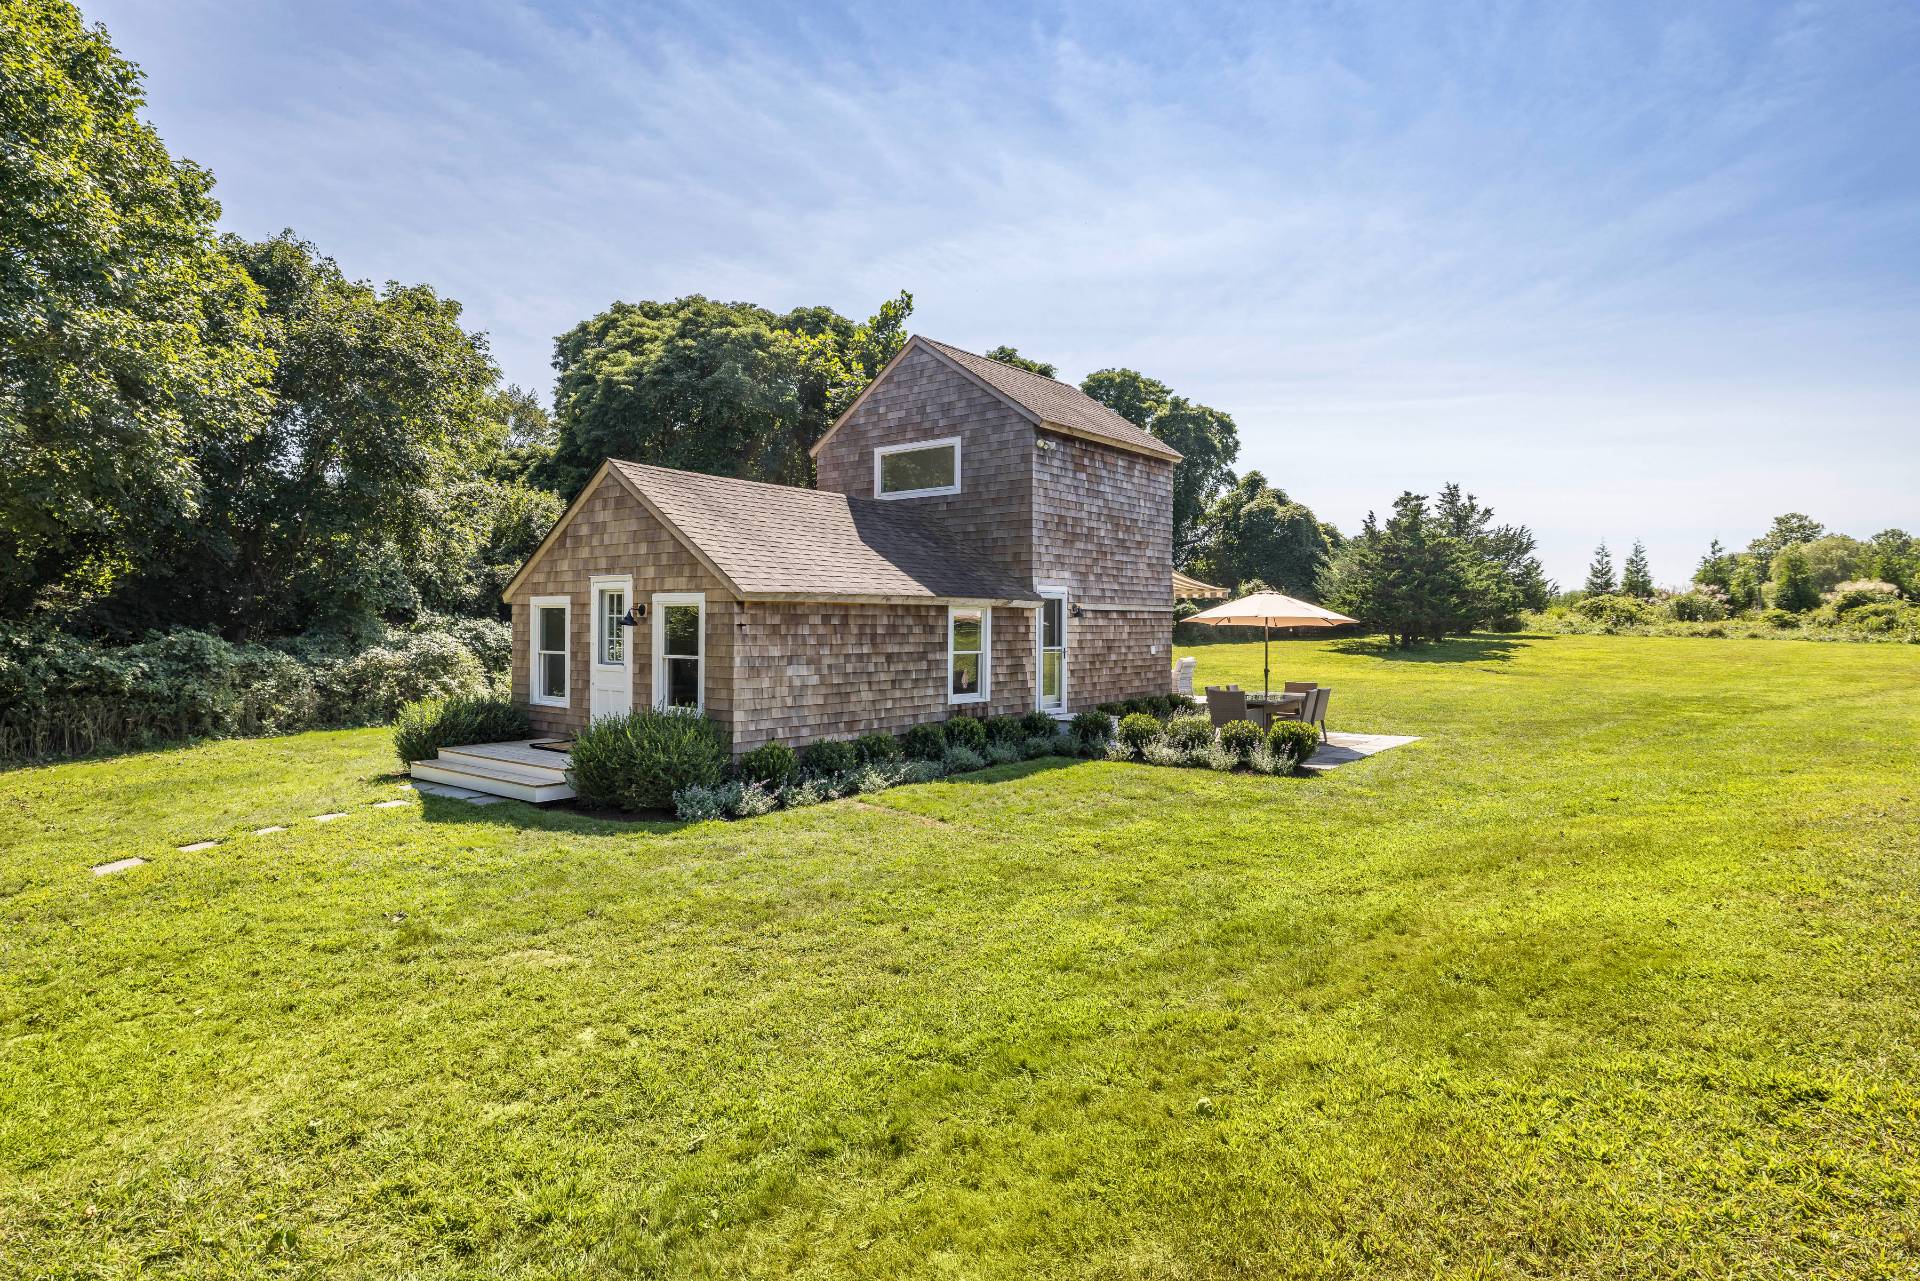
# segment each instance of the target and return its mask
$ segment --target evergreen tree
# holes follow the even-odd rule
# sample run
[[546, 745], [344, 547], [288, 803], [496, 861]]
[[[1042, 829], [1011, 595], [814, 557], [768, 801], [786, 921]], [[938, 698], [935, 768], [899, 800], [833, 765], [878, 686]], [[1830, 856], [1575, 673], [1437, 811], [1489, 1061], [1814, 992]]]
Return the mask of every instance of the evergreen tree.
[[1623, 594], [1641, 599], [1651, 599], [1655, 592], [1647, 553], [1643, 543], [1636, 539], [1623, 568], [1620, 590]]
[[1774, 556], [1771, 575], [1773, 607], [1796, 613], [1807, 612], [1820, 604], [1820, 595], [1812, 567], [1801, 545], [1789, 545]]
[[1428, 512], [1426, 496], [1403, 491], [1384, 525], [1370, 512], [1360, 535], [1346, 542], [1322, 581], [1328, 604], [1385, 633], [1393, 644], [1403, 646], [1422, 640], [1436, 640], [1468, 631], [1493, 608], [1487, 594], [1496, 576], [1487, 572], [1487, 565]]
[[1607, 544], [1603, 541], [1596, 549], [1583, 589], [1589, 595], [1609, 595], [1616, 593], [1617, 587], [1612, 557]]
[[1443, 487], [1435, 508], [1435, 518], [1443, 532], [1464, 542], [1491, 567], [1495, 575], [1488, 590], [1497, 600], [1486, 621], [1516, 614], [1522, 609], [1543, 610], [1554, 592], [1535, 554], [1537, 543], [1529, 528], [1522, 525], [1492, 525], [1493, 509], [1478, 502], [1475, 495], [1465, 493], [1456, 482]]

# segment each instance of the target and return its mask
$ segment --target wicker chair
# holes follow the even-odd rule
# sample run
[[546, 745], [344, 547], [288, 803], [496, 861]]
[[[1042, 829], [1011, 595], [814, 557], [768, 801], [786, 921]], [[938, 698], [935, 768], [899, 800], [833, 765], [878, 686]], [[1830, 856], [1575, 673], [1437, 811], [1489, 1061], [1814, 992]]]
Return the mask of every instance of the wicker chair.
[[1307, 694], [1303, 709], [1303, 719], [1312, 724], [1317, 724], [1323, 741], [1328, 740], [1328, 732], [1326, 724], [1326, 715], [1332, 687], [1320, 687]]
[[1209, 686], [1206, 690], [1206, 694], [1209, 716], [1214, 727], [1221, 727], [1233, 720], [1250, 720], [1245, 692], [1236, 687], [1224, 688]]
[[1291, 694], [1302, 694], [1303, 698], [1281, 705], [1277, 705], [1270, 709], [1270, 718], [1276, 720], [1306, 720], [1313, 693], [1318, 687], [1314, 682], [1289, 681], [1284, 684], [1284, 692]]

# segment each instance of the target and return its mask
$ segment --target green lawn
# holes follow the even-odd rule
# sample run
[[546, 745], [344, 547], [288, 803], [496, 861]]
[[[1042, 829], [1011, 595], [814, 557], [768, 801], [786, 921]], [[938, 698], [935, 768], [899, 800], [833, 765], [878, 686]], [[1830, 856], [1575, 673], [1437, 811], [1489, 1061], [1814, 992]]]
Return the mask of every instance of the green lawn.
[[[1920, 1249], [1920, 647], [1635, 638], [1479, 638], [1403, 657], [1358, 643], [1275, 644], [1275, 675], [1333, 684], [1332, 726], [1424, 738], [1319, 779], [1288, 780], [1049, 760], [728, 826], [627, 828], [505, 804], [369, 807], [399, 793], [381, 732], [319, 733], [0, 774], [0, 1271], [5, 1276], [1610, 1276], [1914, 1276]], [[1198, 649], [1201, 680], [1259, 685], [1258, 644]], [[151, 865], [97, 880], [87, 865], [128, 854]]]

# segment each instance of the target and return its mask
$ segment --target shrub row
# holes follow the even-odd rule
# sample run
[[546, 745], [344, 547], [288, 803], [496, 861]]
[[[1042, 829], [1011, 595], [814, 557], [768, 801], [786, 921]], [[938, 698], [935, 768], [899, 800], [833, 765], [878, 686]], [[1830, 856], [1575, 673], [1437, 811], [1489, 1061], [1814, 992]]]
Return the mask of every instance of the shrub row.
[[0, 624], [0, 762], [21, 762], [131, 749], [179, 739], [280, 734], [313, 728], [386, 723], [408, 702], [503, 693], [511, 640], [505, 623], [431, 616], [414, 625], [360, 637], [314, 636], [266, 645], [236, 644], [206, 632], [180, 629], [152, 635], [132, 645], [85, 640], [46, 626]]
[[1215, 730], [1207, 714], [1184, 714], [1163, 722], [1141, 712], [1124, 716], [1105, 752], [1107, 759], [1137, 761], [1163, 766], [1202, 767], [1223, 771], [1244, 769], [1263, 774], [1292, 774], [1319, 748], [1318, 731], [1303, 722], [1277, 721], [1266, 732], [1249, 720], [1234, 720]]
[[1798, 614], [1774, 607], [1740, 615], [1730, 613], [1722, 596], [1703, 588], [1647, 600], [1621, 595], [1597, 595], [1529, 617], [1527, 625], [1540, 630], [1576, 634], [1612, 634], [1758, 638], [1788, 636], [1807, 639], [1920, 643], [1920, 604], [1899, 599], [1890, 584], [1864, 582], [1844, 585], [1817, 608]]
[[[569, 781], [585, 803], [634, 811], [673, 809], [684, 818], [741, 817], [887, 786], [1052, 754], [1083, 754], [1092, 740], [1060, 732], [1053, 718], [1042, 712], [982, 719], [966, 717], [915, 726], [899, 736], [873, 732], [851, 740], [820, 740], [796, 750], [774, 741], [749, 750], [732, 763], [725, 729], [695, 712], [647, 711], [597, 721], [574, 738]], [[1107, 718], [1100, 715], [1103, 739]]]

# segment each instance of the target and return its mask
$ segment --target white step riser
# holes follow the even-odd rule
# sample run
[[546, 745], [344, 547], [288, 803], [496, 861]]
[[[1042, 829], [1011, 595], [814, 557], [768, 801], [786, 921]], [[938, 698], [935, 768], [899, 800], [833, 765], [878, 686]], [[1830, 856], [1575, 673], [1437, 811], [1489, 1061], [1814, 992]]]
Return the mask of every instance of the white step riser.
[[515, 780], [536, 785], [566, 785], [565, 768], [544, 769], [534, 766], [487, 756], [463, 753], [456, 749], [443, 749], [438, 752], [436, 760], [428, 763], [459, 771]]
[[435, 762], [416, 762], [409, 771], [414, 778], [534, 803], [569, 799], [575, 795], [573, 789], [564, 783], [531, 783], [494, 774], [486, 774], [451, 768]]

